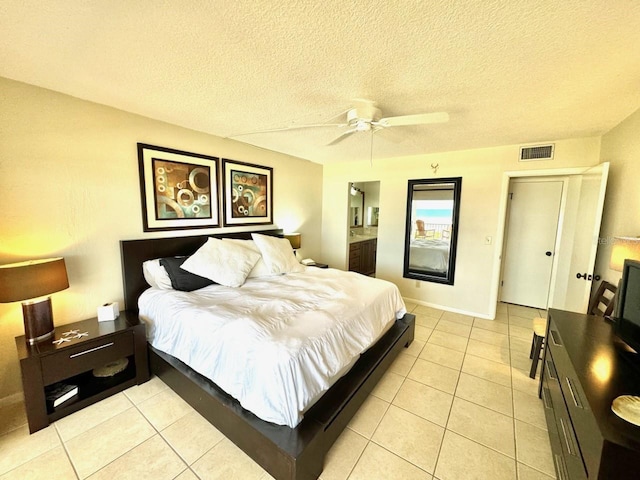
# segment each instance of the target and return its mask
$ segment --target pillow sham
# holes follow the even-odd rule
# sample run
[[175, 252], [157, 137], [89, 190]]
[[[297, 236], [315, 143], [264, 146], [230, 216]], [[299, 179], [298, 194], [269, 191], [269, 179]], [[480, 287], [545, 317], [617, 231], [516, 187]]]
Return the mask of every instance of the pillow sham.
[[260, 258], [260, 254], [244, 246], [214, 238], [209, 238], [206, 243], [191, 256], [181, 265], [182, 269], [197, 275], [210, 279], [219, 284], [231, 287], [238, 287], [242, 285], [257, 262]]
[[163, 289], [173, 289], [171, 280], [165, 268], [160, 263], [160, 259], [146, 260], [142, 265], [144, 278], [151, 287]]
[[160, 263], [165, 269], [170, 279], [172, 287], [176, 290], [190, 292], [216, 283], [209, 278], [205, 278], [182, 269], [181, 267], [183, 264], [189, 257], [168, 257], [160, 259]]
[[[266, 264], [261, 255], [260, 258], [255, 265], [249, 274], [247, 278], [257, 278], [267, 276], [271, 276], [272, 274], [269, 268]], [[260, 250], [259, 249], [253, 240], [245, 240], [239, 239], [223, 238], [222, 240], [226, 242], [236, 243], [236, 244], [252, 250], [260, 254]]]
[[260, 251], [267, 266], [272, 274], [278, 274], [295, 273], [304, 271], [304, 267], [299, 263], [294, 253], [290, 242], [285, 238], [271, 236], [260, 234], [252, 233], [252, 237]]

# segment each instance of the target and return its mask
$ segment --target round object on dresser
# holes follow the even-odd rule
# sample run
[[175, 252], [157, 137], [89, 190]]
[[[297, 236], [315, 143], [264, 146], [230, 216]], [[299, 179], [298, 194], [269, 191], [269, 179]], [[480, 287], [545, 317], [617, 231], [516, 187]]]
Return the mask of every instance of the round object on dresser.
[[616, 415], [630, 423], [640, 426], [640, 396], [623, 395], [616, 398], [612, 403], [611, 409]]
[[103, 366], [93, 369], [93, 376], [95, 377], [104, 378], [113, 376], [125, 370], [129, 362], [127, 358], [122, 358], [117, 360], [110, 362]]

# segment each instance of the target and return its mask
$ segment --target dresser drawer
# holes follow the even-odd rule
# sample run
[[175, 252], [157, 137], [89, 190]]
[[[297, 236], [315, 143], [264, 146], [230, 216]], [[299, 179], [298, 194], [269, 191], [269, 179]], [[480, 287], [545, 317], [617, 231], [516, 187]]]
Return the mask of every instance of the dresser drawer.
[[132, 331], [125, 331], [116, 335], [104, 336], [94, 341], [83, 342], [75, 347], [66, 348], [62, 351], [43, 356], [41, 360], [42, 373], [44, 385], [48, 385], [106, 364], [120, 358], [134, 355], [134, 340]]

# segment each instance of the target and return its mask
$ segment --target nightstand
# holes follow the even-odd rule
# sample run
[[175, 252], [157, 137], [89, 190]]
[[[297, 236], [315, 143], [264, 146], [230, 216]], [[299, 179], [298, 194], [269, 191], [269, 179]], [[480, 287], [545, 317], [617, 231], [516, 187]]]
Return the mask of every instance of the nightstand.
[[[114, 321], [97, 322], [97, 317], [56, 327], [53, 339], [46, 340], [33, 345], [27, 343], [24, 335], [15, 338], [21, 369], [25, 403], [30, 432], [33, 433], [47, 426], [52, 422], [134, 385], [146, 382], [150, 378], [145, 325], [139, 321], [137, 313], [125, 311]], [[62, 382], [78, 386], [78, 395], [55, 408], [51, 405], [47, 405], [46, 392], [47, 387], [58, 382]], [[122, 358], [127, 358], [129, 365], [121, 372], [109, 377], [94, 377], [92, 370]]]

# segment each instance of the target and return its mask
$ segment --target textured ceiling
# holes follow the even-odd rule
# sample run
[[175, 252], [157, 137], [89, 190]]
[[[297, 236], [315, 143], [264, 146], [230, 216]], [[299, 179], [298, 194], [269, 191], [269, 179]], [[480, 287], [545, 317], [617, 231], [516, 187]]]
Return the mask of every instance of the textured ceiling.
[[[207, 1], [98, 0], [3, 0], [0, 4], [0, 75], [171, 123], [225, 137], [250, 131], [329, 121], [347, 110], [357, 97], [375, 100], [385, 116], [444, 111], [451, 115], [448, 124], [389, 128], [374, 135], [374, 158], [512, 144], [603, 134], [640, 107], [640, 2], [636, 0], [481, 0], [471, 1], [273, 0]], [[355, 134], [335, 146], [325, 146], [343, 131], [335, 127], [319, 128], [239, 136], [237, 140], [319, 162], [369, 158], [370, 136], [366, 133]]]

